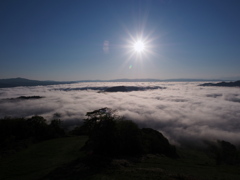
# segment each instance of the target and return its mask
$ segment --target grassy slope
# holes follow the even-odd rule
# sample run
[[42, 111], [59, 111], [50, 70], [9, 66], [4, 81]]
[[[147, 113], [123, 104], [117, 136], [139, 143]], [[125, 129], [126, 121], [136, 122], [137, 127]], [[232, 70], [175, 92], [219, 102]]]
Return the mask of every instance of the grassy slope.
[[0, 180], [12, 180], [16, 179], [20, 180], [21, 179], [28, 180], [37, 179], [46, 175], [53, 170], [58, 167], [64, 165], [62, 164], [68, 163], [84, 155], [83, 152], [79, 151], [80, 147], [84, 144], [88, 137], [66, 137], [68, 138], [63, 138], [50, 140], [35, 144], [24, 150], [6, 158], [2, 158], [0, 161]]
[[178, 151], [181, 157], [181, 158], [177, 160], [161, 156], [150, 155], [141, 162], [137, 163], [132, 166], [122, 168], [113, 170], [108, 170], [92, 177], [88, 179], [97, 179], [112, 180], [110, 179], [119, 180], [123, 179], [126, 180], [130, 180], [135, 179], [142, 180], [146, 179], [150, 180], [159, 179], [174, 180], [178, 179], [185, 180], [238, 180], [240, 179], [240, 166], [232, 166], [224, 165], [216, 166], [214, 160], [208, 157], [205, 153], [197, 151], [181, 149]]
[[43, 180], [74, 180], [78, 179], [97, 180], [142, 180], [153, 180], [157, 179], [166, 180], [230, 180], [240, 180], [240, 166], [230, 166], [224, 165], [216, 166], [214, 160], [210, 158], [203, 152], [185, 149], [179, 149], [180, 159], [173, 159], [158, 155], [149, 155], [144, 157], [140, 159], [135, 158], [130, 160], [122, 159], [114, 159], [112, 163], [106, 166], [102, 163], [96, 163], [93, 167], [89, 167], [86, 163], [80, 159], [76, 161], [58, 169]]
[[92, 168], [88, 168], [86, 164], [81, 160], [84, 156], [83, 152], [79, 151], [80, 147], [84, 144], [88, 137], [67, 137], [69, 138], [54, 139], [30, 146], [29, 148], [6, 158], [0, 159], [0, 179], [2, 180], [41, 179], [62, 179], [66, 180], [81, 179], [87, 179], [96, 180], [100, 179], [109, 180], [129, 180], [135, 179], [142, 180], [160, 179], [173, 180], [179, 179], [186, 180], [204, 180], [208, 179], [213, 180], [229, 180], [240, 179], [240, 166], [225, 166], [227, 165], [216, 166], [214, 160], [208, 157], [205, 153], [197, 151], [182, 149], [178, 149], [178, 153], [180, 154], [181, 158], [177, 160], [172, 159], [161, 156], [149, 155], [145, 157], [140, 161], [134, 163], [130, 161], [122, 159], [123, 160], [114, 160], [112, 164], [106, 168], [99, 170]]

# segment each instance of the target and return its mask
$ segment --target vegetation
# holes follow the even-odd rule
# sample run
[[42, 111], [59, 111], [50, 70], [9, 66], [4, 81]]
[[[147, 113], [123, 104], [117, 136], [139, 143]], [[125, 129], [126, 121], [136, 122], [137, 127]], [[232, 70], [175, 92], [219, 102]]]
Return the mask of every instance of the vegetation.
[[75, 133], [79, 134], [83, 134], [85, 133], [89, 135], [89, 139], [86, 144], [82, 149], [85, 150], [90, 154], [106, 156], [112, 157], [127, 156], [138, 156], [144, 154], [152, 153], [159, 154], [163, 154], [169, 157], [176, 158], [178, 157], [175, 147], [169, 144], [168, 140], [159, 132], [149, 128], [139, 129], [137, 125], [133, 122], [129, 120], [125, 120], [124, 118], [120, 117], [115, 114], [115, 110], [108, 108], [103, 108], [86, 114], [87, 118], [84, 122], [83, 126], [74, 130]]
[[223, 141], [224, 140], [219, 140], [215, 143], [211, 142], [207, 142], [208, 146], [207, 153], [215, 159], [216, 165], [225, 164], [233, 165], [238, 164], [240, 164], [239, 155], [237, 149], [234, 145], [229, 142]]
[[5, 118], [0, 120], [0, 155], [3, 156], [18, 150], [24, 148], [30, 143], [32, 143], [50, 139], [65, 136], [65, 134], [64, 130], [60, 127], [61, 121], [57, 119], [52, 120], [49, 124], [47, 122], [43, 117], [39, 116], [34, 116], [28, 119], [22, 118]]
[[33, 144], [27, 148], [23, 149], [20, 151], [9, 156], [0, 159], [0, 180], [34, 180], [42, 178], [59, 167], [63, 166], [66, 164], [76, 160], [76, 159], [84, 157], [84, 152], [79, 151], [79, 147], [82, 147], [87, 139], [86, 135], [79, 137], [65, 137], [53, 139], [48, 140]]
[[208, 148], [203, 150], [174, 147], [168, 141], [161, 133], [153, 129], [147, 128], [141, 129], [133, 122], [116, 115], [116, 111], [109, 108], [104, 108], [86, 113], [86, 117], [82, 126], [76, 127], [72, 132], [65, 132], [61, 127], [61, 122], [58, 118], [49, 122], [40, 116], [34, 116], [28, 119], [22, 118], [5, 118], [0, 120], [0, 148], [2, 157], [0, 157], [0, 179], [11, 180], [23, 179], [60, 180], [89, 179], [116, 179], [137, 179], [194, 180], [211, 180], [240, 179], [239, 152], [235, 146], [230, 143], [225, 141], [207, 142]]

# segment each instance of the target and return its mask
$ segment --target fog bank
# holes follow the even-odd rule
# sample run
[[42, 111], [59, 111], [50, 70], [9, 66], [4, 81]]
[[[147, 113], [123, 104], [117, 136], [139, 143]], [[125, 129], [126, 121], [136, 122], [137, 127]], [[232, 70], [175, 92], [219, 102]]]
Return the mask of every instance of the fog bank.
[[[161, 83], [149, 82], [145, 83], [139, 82], [137, 83], [85, 83], [45, 86], [8, 88], [0, 89], [0, 119], [6, 116], [19, 117], [28, 117], [34, 115], [39, 115], [43, 116], [47, 119], [52, 119], [54, 114], [58, 113], [64, 122], [72, 123], [81, 122], [87, 112], [95, 110], [103, 107], [107, 107], [118, 110], [118, 114], [134, 121], [141, 127], [150, 127], [158, 130], [168, 137], [171, 142], [177, 144], [190, 144], [201, 145], [203, 139], [214, 140], [219, 139], [229, 141], [235, 144], [240, 144], [240, 89], [231, 87], [206, 87], [196, 86], [201, 83], [184, 82], [186, 83], [162, 82]], [[99, 90], [114, 86], [123, 86], [139, 87], [143, 91], [115, 92], [98, 93]], [[15, 98], [21, 96], [42, 96], [45, 98], [36, 99], [9, 101], [8, 98]], [[157, 88], [155, 87], [166, 87], [164, 88]]]

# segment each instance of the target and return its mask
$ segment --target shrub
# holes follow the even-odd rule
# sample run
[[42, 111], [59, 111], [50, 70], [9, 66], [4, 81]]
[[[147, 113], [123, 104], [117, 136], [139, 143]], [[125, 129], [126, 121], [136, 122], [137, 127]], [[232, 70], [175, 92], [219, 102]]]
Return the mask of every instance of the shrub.
[[143, 143], [145, 153], [159, 154], [163, 154], [169, 157], [173, 158], [177, 158], [179, 157], [177, 153], [176, 152], [176, 148], [170, 144], [168, 140], [159, 132], [150, 128], [144, 128], [142, 129]]
[[208, 151], [210, 152], [209, 156], [210, 154], [215, 160], [217, 165], [224, 164], [231, 164], [229, 165], [239, 164], [240, 161], [239, 160], [237, 149], [234, 145], [229, 142], [223, 140], [219, 140], [215, 143], [211, 142], [205, 142], [208, 146]]
[[36, 142], [53, 138], [64, 136], [65, 134], [64, 130], [60, 127], [61, 121], [59, 120], [52, 120], [50, 124], [47, 124], [47, 122], [43, 117], [39, 116], [34, 116], [28, 119], [22, 118], [8, 118], [0, 119], [0, 151], [2, 152], [11, 149], [17, 148], [18, 144], [24, 143], [29, 141], [29, 142], [33, 141]]

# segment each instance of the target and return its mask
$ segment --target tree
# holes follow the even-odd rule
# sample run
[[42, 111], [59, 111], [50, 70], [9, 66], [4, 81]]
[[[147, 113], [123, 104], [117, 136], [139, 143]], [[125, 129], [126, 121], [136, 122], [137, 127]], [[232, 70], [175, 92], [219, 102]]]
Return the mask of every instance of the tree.
[[116, 112], [115, 111], [109, 108], [103, 108], [91, 112], [87, 112], [86, 117], [87, 115], [87, 119], [84, 120], [83, 128], [81, 129], [85, 129], [88, 133], [89, 137], [89, 139], [85, 147], [88, 151], [93, 152], [96, 154], [106, 155], [110, 155], [114, 154], [115, 148], [115, 121], [117, 117], [114, 113]]
[[159, 132], [149, 128], [139, 129], [136, 123], [129, 120], [126, 120], [122, 117], [116, 115], [116, 111], [109, 108], [104, 108], [86, 113], [87, 119], [84, 120], [83, 129], [87, 130], [89, 137], [89, 139], [83, 148], [85, 150], [89, 152], [97, 155], [110, 156], [133, 156], [140, 155], [144, 153], [153, 153], [164, 154], [167, 156], [175, 158], [178, 157], [175, 147], [169, 144], [168, 140]]
[[61, 123], [60, 119], [55, 119], [51, 120], [51, 122], [48, 127], [49, 127], [49, 135], [51, 138], [55, 138], [64, 136], [65, 134], [64, 130], [61, 128]]
[[30, 128], [31, 132], [30, 133], [37, 141], [39, 140], [43, 140], [47, 139], [48, 135], [48, 126], [46, 122], [46, 118], [45, 120], [42, 116], [34, 116], [28, 119], [27, 120], [27, 124]]
[[116, 153], [121, 155], [121, 154], [133, 156], [131, 155], [138, 155], [143, 153], [142, 135], [140, 130], [136, 123], [132, 122], [134, 121], [127, 120], [121, 119], [123, 120], [116, 121], [115, 126], [116, 140], [115, 138], [116, 148], [117, 149]]

